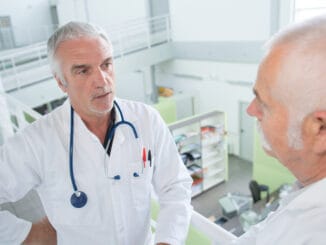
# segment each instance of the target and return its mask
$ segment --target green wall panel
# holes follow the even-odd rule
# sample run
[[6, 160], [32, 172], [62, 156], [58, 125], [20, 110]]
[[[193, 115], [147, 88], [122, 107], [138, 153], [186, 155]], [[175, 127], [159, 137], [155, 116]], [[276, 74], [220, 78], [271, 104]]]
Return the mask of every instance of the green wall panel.
[[167, 124], [175, 122], [177, 118], [176, 106], [176, 102], [174, 98], [167, 98], [159, 97], [159, 100], [157, 104], [151, 105], [158, 110], [160, 114], [163, 119]]
[[281, 184], [288, 183], [293, 183], [295, 180], [295, 178], [290, 171], [281, 164], [278, 160], [267, 155], [263, 149], [260, 142], [260, 137], [255, 129], [254, 142], [254, 146], [253, 169], [253, 179], [257, 181], [260, 184], [265, 184], [269, 186], [271, 192], [276, 190]]

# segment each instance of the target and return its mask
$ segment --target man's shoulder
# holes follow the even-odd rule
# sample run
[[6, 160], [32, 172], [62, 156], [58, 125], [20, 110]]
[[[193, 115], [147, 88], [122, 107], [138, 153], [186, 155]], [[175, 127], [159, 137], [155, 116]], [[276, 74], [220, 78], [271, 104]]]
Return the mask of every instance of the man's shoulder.
[[46, 131], [50, 132], [51, 128], [59, 128], [64, 120], [63, 119], [66, 115], [65, 111], [67, 106], [63, 104], [52, 111], [50, 113], [43, 115], [39, 118], [31, 123], [18, 133], [27, 134], [25, 133], [30, 134], [28, 133], [34, 134], [36, 130], [39, 133]]

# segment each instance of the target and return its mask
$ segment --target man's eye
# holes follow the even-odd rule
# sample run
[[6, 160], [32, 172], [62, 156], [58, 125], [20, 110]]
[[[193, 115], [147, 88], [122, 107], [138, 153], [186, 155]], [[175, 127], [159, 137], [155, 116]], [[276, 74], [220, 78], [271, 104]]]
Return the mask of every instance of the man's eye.
[[86, 69], [82, 69], [78, 71], [77, 74], [82, 74], [80, 75], [87, 74], [88, 70]]
[[112, 67], [112, 63], [110, 62], [108, 62], [104, 64], [104, 67], [107, 69], [111, 69]]

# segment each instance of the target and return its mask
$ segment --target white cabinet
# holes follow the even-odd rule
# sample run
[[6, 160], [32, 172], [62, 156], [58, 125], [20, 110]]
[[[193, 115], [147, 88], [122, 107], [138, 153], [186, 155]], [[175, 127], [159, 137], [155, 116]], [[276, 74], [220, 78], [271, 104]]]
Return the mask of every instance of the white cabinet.
[[213, 111], [211, 112], [194, 116], [190, 118], [179, 121], [169, 125], [169, 128], [174, 138], [180, 154], [194, 181], [192, 188], [192, 197], [226, 180], [228, 175], [228, 160], [226, 136], [225, 121], [226, 121], [225, 112]]

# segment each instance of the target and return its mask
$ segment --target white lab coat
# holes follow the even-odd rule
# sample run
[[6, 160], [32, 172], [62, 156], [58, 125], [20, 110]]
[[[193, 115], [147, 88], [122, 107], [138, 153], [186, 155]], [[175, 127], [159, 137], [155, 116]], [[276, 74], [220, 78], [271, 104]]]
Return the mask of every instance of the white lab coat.
[[[137, 143], [130, 127], [121, 126], [116, 130], [110, 159], [105, 156], [105, 151], [99, 139], [89, 131], [78, 115], [75, 112], [74, 155], [74, 174], [78, 189], [85, 192], [88, 197], [88, 202], [84, 208], [74, 208], [70, 203], [70, 198], [73, 192], [69, 171], [70, 105], [68, 101], [51, 113], [30, 125], [10, 139], [0, 149], [0, 202], [16, 201], [21, 198], [31, 189], [36, 189], [42, 201], [46, 214], [57, 232], [58, 244], [134, 245], [150, 244], [152, 237], [150, 229], [150, 211], [151, 185], [157, 194], [161, 208], [157, 222], [155, 240], [175, 244], [182, 244], [185, 239], [191, 215], [191, 179], [179, 156], [175, 145], [168, 129], [156, 111], [150, 107], [140, 103], [117, 99], [122, 111], [124, 118], [134, 124], [141, 140], [141, 145]], [[3, 210], [0, 214], [0, 244], [17, 244], [24, 240], [30, 229], [31, 223], [19, 219]], [[140, 146], [151, 149], [152, 155], [152, 168], [147, 161], [146, 169], [142, 170]], [[122, 179], [114, 180], [106, 177], [105, 168], [109, 177], [119, 174]], [[134, 172], [139, 173], [140, 177], [133, 177]], [[121, 119], [117, 111], [117, 122]]]
[[234, 244], [249, 245], [287, 245], [291, 244], [298, 245], [319, 245], [326, 244], [326, 232], [325, 228], [326, 220], [326, 200], [325, 196], [326, 190], [326, 178], [289, 195], [282, 201], [280, 207], [275, 212], [271, 214], [262, 222], [254, 226], [238, 239], [236, 240]]

